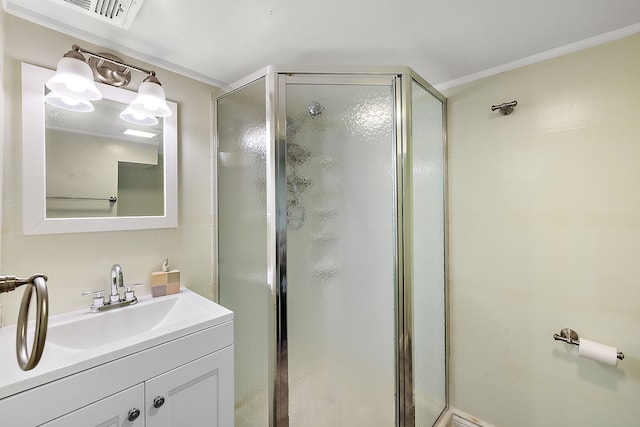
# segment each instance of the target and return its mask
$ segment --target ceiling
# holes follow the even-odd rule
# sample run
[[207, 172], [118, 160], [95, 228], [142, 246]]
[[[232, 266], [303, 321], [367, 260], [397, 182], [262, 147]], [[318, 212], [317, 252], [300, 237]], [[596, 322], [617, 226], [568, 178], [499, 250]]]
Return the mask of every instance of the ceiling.
[[388, 65], [408, 65], [439, 89], [508, 69], [524, 63], [640, 32], [640, 0], [326, 0], [320, 1], [298, 0], [145, 0], [127, 29], [105, 22], [59, 0], [2, 0], [7, 12], [167, 69], [220, 86], [233, 82], [269, 64]]

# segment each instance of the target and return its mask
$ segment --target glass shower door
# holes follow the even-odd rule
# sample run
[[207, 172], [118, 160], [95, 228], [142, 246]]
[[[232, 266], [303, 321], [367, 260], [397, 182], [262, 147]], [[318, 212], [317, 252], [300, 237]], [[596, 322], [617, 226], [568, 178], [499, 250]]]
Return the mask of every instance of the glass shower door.
[[286, 340], [289, 425], [311, 427], [342, 426], [394, 426], [396, 418], [396, 268], [397, 248], [396, 197], [396, 131], [394, 123], [395, 78], [391, 76], [358, 78], [352, 77], [305, 77], [287, 76], [286, 81], [286, 117], [280, 116], [280, 128], [286, 127], [286, 194], [281, 196], [280, 215], [286, 215], [286, 287], [281, 297], [286, 298]]
[[445, 326], [445, 216], [444, 196], [445, 158], [443, 132], [443, 102], [414, 80], [411, 84], [411, 136], [409, 145], [411, 162], [411, 230], [412, 282], [413, 318], [413, 378], [416, 427], [428, 427], [433, 425], [447, 406]]
[[271, 317], [272, 293], [266, 282], [269, 268], [266, 253], [268, 241], [266, 169], [267, 144], [266, 101], [265, 78], [261, 78], [217, 100], [217, 152], [218, 261], [219, 299], [222, 304], [234, 311], [235, 427], [263, 427], [269, 425], [270, 398], [270, 362], [273, 350], [269, 325]]

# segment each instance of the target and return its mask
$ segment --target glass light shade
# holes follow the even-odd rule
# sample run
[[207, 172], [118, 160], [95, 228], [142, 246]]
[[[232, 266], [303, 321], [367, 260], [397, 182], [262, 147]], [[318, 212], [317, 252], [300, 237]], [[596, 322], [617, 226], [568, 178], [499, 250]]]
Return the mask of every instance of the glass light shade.
[[131, 106], [129, 106], [120, 114], [120, 118], [130, 123], [146, 126], [152, 126], [157, 125], [159, 121], [156, 116], [150, 115], [140, 114], [132, 110]]
[[130, 105], [132, 111], [142, 115], [151, 115], [159, 117], [169, 117], [172, 113], [167, 104], [164, 90], [159, 84], [152, 82], [145, 81], [140, 85], [137, 96]]
[[84, 99], [65, 96], [55, 91], [51, 91], [45, 96], [44, 101], [48, 104], [58, 108], [76, 112], [90, 112], [94, 111], [94, 105], [89, 101]]
[[78, 98], [86, 100], [98, 100], [102, 98], [102, 95], [95, 85], [93, 78], [93, 73], [89, 65], [82, 60], [70, 57], [64, 57], [58, 62], [56, 74], [46, 82], [46, 86], [59, 94], [72, 98]]

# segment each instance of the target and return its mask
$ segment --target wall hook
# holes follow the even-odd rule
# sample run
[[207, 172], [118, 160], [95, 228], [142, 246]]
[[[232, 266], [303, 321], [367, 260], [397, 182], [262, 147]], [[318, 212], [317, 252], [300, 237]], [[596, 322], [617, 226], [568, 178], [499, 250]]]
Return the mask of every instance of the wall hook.
[[512, 113], [514, 109], [514, 108], [517, 104], [517, 100], [513, 100], [515, 101], [500, 104], [498, 105], [492, 105], [491, 108], [492, 111], [499, 110], [501, 115], [508, 115]]

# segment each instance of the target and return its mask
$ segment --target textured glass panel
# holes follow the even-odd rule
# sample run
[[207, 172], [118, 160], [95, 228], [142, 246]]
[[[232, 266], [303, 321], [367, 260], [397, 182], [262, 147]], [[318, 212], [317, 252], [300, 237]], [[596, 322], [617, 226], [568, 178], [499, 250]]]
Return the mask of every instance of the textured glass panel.
[[287, 263], [288, 285], [287, 289], [290, 425], [308, 427], [349, 426], [387, 427], [395, 425], [395, 281], [394, 268], [396, 248], [395, 197], [395, 145], [393, 121], [393, 88], [389, 79], [389, 86], [347, 85], [287, 85]]
[[412, 82], [412, 131], [411, 140], [413, 155], [413, 256], [414, 338], [413, 342], [414, 388], [417, 427], [432, 426], [446, 406], [445, 348], [444, 207], [444, 149], [443, 126], [443, 103], [419, 85]]
[[240, 89], [218, 100], [217, 109], [218, 143], [217, 163], [218, 175], [218, 255], [220, 303], [234, 311], [236, 427], [268, 426], [268, 395], [269, 351], [274, 347], [268, 341], [269, 310], [272, 305], [271, 292], [267, 285], [266, 165], [266, 116], [265, 83], [263, 78]]

